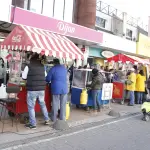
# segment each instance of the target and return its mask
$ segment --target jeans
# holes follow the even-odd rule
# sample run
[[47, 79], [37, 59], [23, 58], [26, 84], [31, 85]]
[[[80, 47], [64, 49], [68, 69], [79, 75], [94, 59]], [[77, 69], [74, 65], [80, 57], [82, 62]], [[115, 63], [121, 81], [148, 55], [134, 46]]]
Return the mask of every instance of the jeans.
[[130, 99], [130, 105], [134, 105], [135, 99], [134, 91], [129, 91]]
[[31, 125], [36, 126], [35, 110], [34, 107], [35, 109], [36, 100], [38, 100], [38, 102], [41, 108], [42, 112], [44, 116], [44, 120], [46, 121], [50, 120], [48, 114], [47, 108], [46, 107], [44, 98], [45, 96], [45, 91], [28, 91], [27, 96], [27, 101], [29, 116], [29, 121]]
[[142, 104], [143, 102], [143, 97], [144, 93], [142, 92], [137, 92], [137, 102], [138, 104]]
[[57, 119], [57, 118], [59, 107], [60, 105], [60, 117], [59, 115], [60, 118], [58, 119], [62, 120], [66, 120], [66, 108], [67, 98], [67, 94], [64, 94], [60, 95], [53, 95], [52, 110], [52, 118], [51, 118], [54, 123]]
[[100, 105], [99, 101], [98, 97], [99, 99], [99, 95], [101, 91], [99, 90], [92, 90], [93, 104], [94, 110], [96, 110], [96, 108], [100, 109]]

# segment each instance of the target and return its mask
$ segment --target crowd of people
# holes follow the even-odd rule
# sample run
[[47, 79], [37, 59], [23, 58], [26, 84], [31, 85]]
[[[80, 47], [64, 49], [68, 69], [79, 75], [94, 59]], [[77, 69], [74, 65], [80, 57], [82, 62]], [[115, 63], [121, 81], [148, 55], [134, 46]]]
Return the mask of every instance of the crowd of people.
[[128, 71], [124, 70], [123, 71], [123, 67], [121, 67], [117, 70], [112, 69], [108, 69], [108, 66], [104, 67], [106, 68], [102, 67], [101, 68], [100, 70], [103, 74], [104, 79], [105, 77], [105, 81], [106, 83], [121, 82], [125, 85], [125, 97], [123, 98], [128, 99], [129, 99], [129, 106], [133, 106], [136, 102], [136, 104], [141, 104], [148, 98], [146, 98], [148, 93], [150, 93], [150, 76], [146, 81], [146, 75], [145, 75], [143, 70], [138, 70], [136, 66], [133, 66], [135, 67], [129, 69]]
[[[147, 98], [147, 96], [150, 92], [150, 76], [147, 80], [143, 70], [139, 69], [137, 69], [137, 66], [133, 66], [133, 68], [130, 68], [128, 71], [123, 69], [123, 67], [119, 67], [119, 69], [117, 70], [113, 69], [109, 69], [109, 68], [107, 65], [106, 67], [102, 66], [96, 70], [101, 73], [97, 74], [98, 76], [102, 76], [100, 78], [102, 82], [100, 82], [101, 84], [105, 83], [122, 82], [125, 86], [124, 93], [125, 99], [129, 99], [129, 106], [133, 106], [135, 104], [142, 104]], [[93, 97], [94, 104], [94, 108], [95, 108], [97, 104], [99, 109], [99, 105], [97, 100], [94, 100], [95, 94]], [[86, 69], [87, 67], [88, 66], [81, 67], [80, 65], [78, 69]], [[102, 85], [99, 85], [99, 88], [96, 88], [99, 90]], [[92, 65], [90, 69], [92, 69], [95, 67], [93, 66]], [[93, 78], [93, 79], [95, 83], [94, 75]], [[98, 83], [99, 83], [98, 79], [97, 82]], [[72, 83], [71, 80], [70, 83]], [[71, 77], [70, 79], [72, 79]]]

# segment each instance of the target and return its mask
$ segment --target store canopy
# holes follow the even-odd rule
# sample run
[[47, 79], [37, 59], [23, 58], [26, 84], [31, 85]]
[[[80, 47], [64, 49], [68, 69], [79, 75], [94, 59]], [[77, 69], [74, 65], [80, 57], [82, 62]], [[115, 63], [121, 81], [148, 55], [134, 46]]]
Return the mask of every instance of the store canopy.
[[135, 62], [143, 64], [150, 64], [148, 61], [135, 56], [132, 56], [123, 54], [119, 54], [117, 55], [116, 55], [107, 59], [108, 61], [109, 62], [114, 61], [115, 62], [119, 62], [120, 61], [124, 63], [128, 62], [135, 63]]
[[52, 56], [62, 58], [81, 59], [83, 59], [83, 54], [81, 50], [71, 41], [66, 37], [61, 35], [56, 34], [51, 32], [40, 29], [34, 28], [33, 27], [18, 25], [20, 26], [16, 26], [13, 30], [1, 44], [1, 49], [16, 50], [20, 50], [36, 52], [48, 56]]

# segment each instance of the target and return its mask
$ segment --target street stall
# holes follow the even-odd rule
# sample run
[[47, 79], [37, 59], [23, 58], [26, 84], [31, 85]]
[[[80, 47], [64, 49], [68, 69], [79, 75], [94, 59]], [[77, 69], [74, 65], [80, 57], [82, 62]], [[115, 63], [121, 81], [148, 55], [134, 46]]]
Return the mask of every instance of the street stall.
[[[117, 55], [107, 59], [108, 62], [111, 63], [111, 64], [115, 70], [118, 70], [121, 66], [125, 72], [126, 75], [128, 71], [128, 70], [133, 67], [137, 69], [136, 70], [140, 69], [144, 69], [142, 70], [144, 71], [146, 76], [148, 77], [149, 71], [149, 64], [150, 64], [147, 60], [134, 56], [127, 55], [123, 54], [119, 54]], [[120, 82], [114, 81], [113, 84], [113, 97], [112, 95], [113, 100], [121, 100], [122, 105], [124, 103], [124, 99], [126, 95], [125, 88], [125, 82]]]
[[[92, 82], [92, 69], [74, 69], [73, 78], [72, 86], [71, 99], [72, 104], [75, 104], [77, 108], [82, 107], [86, 108], [86, 110], [90, 110], [88, 109], [93, 106], [93, 104], [92, 91], [87, 89], [87, 84]], [[104, 97], [102, 93], [103, 93], [105, 92], [101, 92], [103, 91], [102, 89], [100, 93], [99, 95], [99, 99], [98, 97], [100, 105], [104, 105], [109, 104], [109, 99], [102, 98]]]
[[[83, 55], [81, 51], [74, 43], [64, 36], [63, 36], [40, 29], [19, 25], [20, 26], [16, 26], [13, 30], [8, 36], [1, 44], [1, 50], [7, 49], [9, 53], [8, 57], [7, 58], [9, 62], [10, 71], [9, 76], [9, 80], [7, 86], [8, 87], [13, 86], [17, 86], [21, 89], [17, 95], [17, 99], [15, 103], [15, 107], [10, 104], [7, 108], [10, 116], [18, 114], [25, 114], [28, 112], [27, 107], [27, 101], [26, 103], [27, 96], [26, 85], [24, 81], [22, 80], [21, 75], [22, 70], [23, 66], [23, 64], [26, 64], [28, 60], [27, 55], [31, 53], [38, 53], [41, 57], [45, 56], [46, 61], [45, 59], [43, 62], [47, 62], [47, 61], [51, 55], [52, 57], [50, 58], [54, 58], [67, 59], [67, 58], [74, 59], [83, 59]], [[45, 86], [45, 102], [48, 110], [50, 113], [51, 107], [51, 102], [52, 100], [50, 91], [51, 91], [49, 86]], [[35, 107], [35, 109], [36, 113], [41, 111], [38, 102]], [[47, 73], [51, 67], [48, 63], [44, 63], [46, 70]]]

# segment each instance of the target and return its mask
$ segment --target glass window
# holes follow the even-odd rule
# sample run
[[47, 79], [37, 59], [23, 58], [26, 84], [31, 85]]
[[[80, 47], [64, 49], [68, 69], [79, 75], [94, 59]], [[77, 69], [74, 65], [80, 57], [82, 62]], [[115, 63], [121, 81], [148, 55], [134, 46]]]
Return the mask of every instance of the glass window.
[[42, 0], [31, 0], [30, 5], [30, 10], [34, 12], [39, 13], [41, 14], [42, 8]]
[[[28, 8], [28, 1], [30, 0], [12, 0], [12, 5], [15, 5], [18, 7], [26, 9]], [[15, 4], [15, 3], [16, 3], [17, 4]]]
[[87, 73], [89, 73], [85, 70], [74, 70], [73, 74], [74, 72], [73, 77], [73, 81], [72, 85], [73, 87], [84, 88], [86, 87]]
[[55, 0], [54, 11], [54, 17], [58, 19], [63, 20], [64, 18], [63, 17], [64, 13], [63, 15], [64, 9], [64, 0]]
[[75, 0], [65, 0], [65, 9], [64, 20], [67, 22], [72, 22], [73, 12], [73, 1]]
[[9, 81], [10, 83], [19, 84], [19, 83], [21, 79], [20, 75], [21, 71], [20, 68], [21, 70], [21, 63], [22, 65], [21, 60], [21, 53], [19, 52], [14, 52], [13, 50], [12, 55], [13, 56], [10, 62], [9, 63], [10, 70]]
[[127, 29], [126, 32], [126, 36], [130, 38], [132, 38], [132, 33], [133, 35], [132, 30], [128, 29]]
[[97, 26], [101, 28], [105, 28], [106, 24], [106, 20], [97, 16], [96, 17], [96, 26]]
[[43, 5], [43, 15], [51, 17], [53, 17], [53, 8], [54, 0], [44, 0]]

